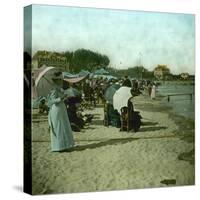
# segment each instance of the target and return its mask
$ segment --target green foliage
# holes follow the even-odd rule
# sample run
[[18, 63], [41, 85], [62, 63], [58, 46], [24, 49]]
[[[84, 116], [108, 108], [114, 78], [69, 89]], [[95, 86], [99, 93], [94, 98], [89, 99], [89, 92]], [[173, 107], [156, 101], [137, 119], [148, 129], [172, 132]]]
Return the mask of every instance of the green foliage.
[[113, 70], [113, 73], [112, 74], [118, 77], [121, 77], [128, 76], [132, 78], [139, 79], [153, 79], [154, 77], [153, 73], [152, 71], [148, 71], [147, 69], [142, 66], [136, 66], [131, 68], [120, 70]]
[[[70, 71], [73, 72], [78, 72], [83, 69], [85, 70], [94, 71], [96, 68], [101, 67], [106, 67], [108, 66], [110, 62], [109, 58], [105, 55], [100, 54], [96, 52], [94, 52], [90, 50], [83, 49], [79, 49], [74, 52], [67, 51], [65, 52], [60, 53], [56, 52], [41, 51], [37, 51], [35, 55], [34, 54], [33, 59], [39, 59], [43, 58], [52, 59], [60, 59], [58, 60], [66, 59], [69, 66]], [[62, 67], [65, 68], [65, 66]]]
[[88, 71], [93, 71], [97, 68], [103, 66], [103, 67], [107, 67], [110, 61], [108, 57], [106, 55], [102, 55], [98, 53], [89, 50], [83, 49], [78, 49], [73, 53], [73, 57], [71, 63], [70, 62], [70, 67], [74, 69], [75, 72], [77, 72], [81, 70], [81, 69], [90, 70]]

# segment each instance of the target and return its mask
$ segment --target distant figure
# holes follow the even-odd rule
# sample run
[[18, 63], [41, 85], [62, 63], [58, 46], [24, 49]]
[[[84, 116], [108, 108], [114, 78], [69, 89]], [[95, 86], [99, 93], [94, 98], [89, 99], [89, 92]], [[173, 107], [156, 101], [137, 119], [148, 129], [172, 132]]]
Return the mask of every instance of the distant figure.
[[130, 79], [126, 76], [125, 75], [125, 80], [123, 81], [122, 86], [131, 87], [132, 87], [132, 85]]
[[[72, 131], [69, 120], [67, 111], [64, 102], [63, 103], [64, 97], [64, 93], [61, 88], [58, 87], [52, 91], [51, 92], [48, 97], [48, 105], [50, 108], [48, 118], [51, 134], [51, 150], [54, 151], [62, 151], [68, 149], [69, 149], [74, 146], [74, 141]], [[61, 84], [58, 82], [63, 80], [59, 79], [52, 79], [57, 86]]]
[[151, 90], [151, 99], [155, 99], [156, 97], [156, 87], [154, 83]]
[[152, 88], [152, 86], [150, 82], [147, 87], [149, 96], [151, 96]]
[[132, 80], [132, 87], [135, 91], [139, 90], [139, 84], [138, 80]]
[[88, 80], [87, 79], [83, 85], [83, 89], [84, 97], [85, 101], [90, 102], [91, 105], [96, 106], [96, 99], [94, 97], [94, 90], [90, 85], [90, 81]]

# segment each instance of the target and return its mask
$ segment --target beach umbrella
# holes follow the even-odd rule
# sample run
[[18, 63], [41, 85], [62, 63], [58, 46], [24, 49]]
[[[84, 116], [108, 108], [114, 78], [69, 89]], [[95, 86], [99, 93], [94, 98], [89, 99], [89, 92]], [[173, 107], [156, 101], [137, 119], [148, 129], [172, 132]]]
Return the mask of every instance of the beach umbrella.
[[85, 70], [81, 70], [78, 74], [71, 74], [68, 72], [63, 72], [64, 81], [68, 82], [69, 83], [77, 83], [85, 79], [89, 76], [90, 72]]
[[127, 106], [128, 101], [131, 96], [132, 98], [131, 89], [130, 87], [123, 86], [121, 87], [114, 93], [113, 98], [113, 105], [114, 109], [118, 110], [119, 114], [120, 113], [120, 109], [125, 106]]
[[109, 74], [109, 72], [102, 68], [97, 70], [93, 73], [96, 75], [105, 75]]
[[113, 96], [115, 93], [120, 87], [120, 85], [114, 84], [110, 86], [106, 89], [106, 90], [104, 95], [106, 100], [111, 104], [113, 104]]
[[67, 78], [77, 78], [78, 76], [78, 74], [72, 74], [69, 72], [62, 72], [63, 77], [64, 79]]
[[68, 78], [64, 78], [64, 82], [65, 81], [69, 83], [77, 83], [86, 79], [87, 77], [88, 76], [83, 76], [81, 77], [76, 77]]
[[109, 80], [115, 79], [116, 80], [118, 78], [111, 75], [105, 75], [103, 76]]
[[[38, 75], [35, 80], [35, 85], [37, 96], [38, 97], [40, 96], [47, 97], [51, 90], [55, 89], [57, 87], [55, 83], [52, 80], [52, 78], [54, 78], [56, 73], [61, 73], [60, 70], [54, 67], [50, 66], [51, 67], [43, 66], [41, 71], [38, 74]], [[63, 78], [61, 77], [60, 77], [61, 79]]]
[[90, 75], [90, 72], [86, 70], [82, 70], [77, 74], [80, 76], [85, 76]]
[[32, 75], [31, 73], [32, 79], [31, 88], [32, 94], [31, 94], [33, 99], [35, 99], [41, 96], [38, 96], [36, 87], [35, 82], [35, 81], [39, 75], [47, 66], [43, 65], [42, 67], [35, 69], [32, 70]]

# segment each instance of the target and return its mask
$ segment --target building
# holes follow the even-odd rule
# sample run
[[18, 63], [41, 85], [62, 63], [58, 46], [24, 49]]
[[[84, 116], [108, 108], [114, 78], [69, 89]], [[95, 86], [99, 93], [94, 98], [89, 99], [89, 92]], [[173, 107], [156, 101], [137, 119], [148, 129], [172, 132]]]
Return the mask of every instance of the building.
[[180, 75], [180, 79], [184, 80], [188, 80], [190, 76], [189, 73], [181, 73]]
[[52, 52], [43, 51], [39, 51], [33, 56], [31, 64], [32, 68], [33, 69], [37, 69], [44, 65], [49, 66], [53, 66], [62, 69], [64, 71], [69, 71], [69, 62], [68, 62], [66, 57], [61, 54]]

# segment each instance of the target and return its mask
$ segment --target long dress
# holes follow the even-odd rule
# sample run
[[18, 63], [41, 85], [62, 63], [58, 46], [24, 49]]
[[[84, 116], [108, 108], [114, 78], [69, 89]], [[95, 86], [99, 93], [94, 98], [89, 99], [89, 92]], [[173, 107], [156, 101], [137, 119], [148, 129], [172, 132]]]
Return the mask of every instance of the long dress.
[[151, 91], [151, 99], [155, 99], [156, 97], [156, 86], [154, 84]]
[[50, 109], [48, 117], [48, 122], [50, 127], [51, 137], [51, 150], [54, 151], [61, 151], [67, 149], [68, 149], [74, 146], [74, 141], [72, 131], [69, 120], [66, 108], [64, 103], [61, 98], [62, 98], [64, 94], [61, 89], [57, 88], [54, 90], [52, 90], [48, 97], [48, 105]]

